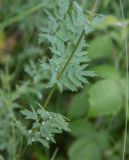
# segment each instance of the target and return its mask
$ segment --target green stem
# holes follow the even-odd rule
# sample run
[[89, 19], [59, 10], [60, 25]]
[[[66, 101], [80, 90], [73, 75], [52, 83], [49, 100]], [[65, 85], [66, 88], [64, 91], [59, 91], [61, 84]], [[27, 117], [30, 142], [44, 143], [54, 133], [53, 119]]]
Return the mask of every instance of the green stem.
[[51, 97], [53, 94], [56, 88], [56, 83], [53, 88], [52, 86], [52, 88], [49, 93], [45, 101], [44, 106], [46, 108], [51, 98]]
[[64, 66], [60, 73], [58, 74], [57, 79], [58, 80], [60, 80], [62, 75], [66, 69], [69, 64], [77, 49], [78, 48], [81, 41], [84, 35], [84, 31], [83, 30], [78, 40], [76, 45], [71, 54]]
[[[79, 47], [80, 43], [83, 38], [84, 34], [84, 30], [83, 30], [77, 42], [77, 43], [70, 56], [66, 62], [64, 66], [60, 72], [57, 76], [57, 80], [60, 80], [63, 74], [70, 62], [72, 58], [76, 52], [78, 47]], [[53, 94], [56, 88], [56, 83], [54, 86], [50, 91], [45, 101], [44, 106], [46, 108], [51, 98], [51, 97]]]
[[[124, 134], [123, 147], [122, 156], [122, 160], [125, 160], [126, 158], [127, 143], [128, 129], [128, 121], [129, 105], [129, 101], [128, 103], [129, 97], [128, 99], [129, 95], [129, 88], [128, 90], [129, 86], [129, 82], [128, 84], [129, 78], [128, 79], [129, 75], [129, 71], [128, 68], [129, 64], [129, 60], [127, 59], [129, 59], [128, 52], [128, 40], [127, 35], [124, 39], [125, 55], [126, 72], [126, 86], [125, 95], [126, 93], [125, 102], [125, 123]], [[121, 13], [123, 21], [123, 29], [126, 29], [125, 22], [125, 18], [124, 9], [123, 5], [122, 0], [119, 0]]]
[[54, 160], [57, 154], [58, 150], [58, 149], [57, 147], [53, 154], [50, 160]]
[[101, 0], [95, 0], [95, 2], [91, 11], [92, 14], [94, 14], [98, 9], [101, 2]]

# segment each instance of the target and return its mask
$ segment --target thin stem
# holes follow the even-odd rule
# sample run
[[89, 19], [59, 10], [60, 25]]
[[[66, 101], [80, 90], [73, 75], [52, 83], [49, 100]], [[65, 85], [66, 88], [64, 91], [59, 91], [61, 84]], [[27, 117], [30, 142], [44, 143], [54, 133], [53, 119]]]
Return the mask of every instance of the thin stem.
[[[80, 43], [83, 38], [84, 34], [84, 30], [83, 30], [77, 42], [77, 43], [70, 56], [66, 62], [64, 66], [60, 72], [57, 77], [57, 80], [60, 80], [63, 74], [70, 62], [72, 58], [76, 52], [77, 48], [79, 47]], [[53, 94], [56, 88], [56, 83], [54, 86], [50, 91], [48, 95], [44, 104], [45, 109], [46, 108], [51, 98], [51, 97]]]
[[60, 73], [58, 74], [57, 79], [58, 80], [60, 80], [62, 75], [66, 69], [69, 64], [77, 49], [78, 48], [81, 41], [84, 35], [84, 30], [83, 30], [78, 40], [76, 45], [71, 54], [64, 66]]
[[50, 160], [54, 160], [57, 154], [58, 150], [58, 149], [57, 147], [53, 154]]
[[46, 108], [51, 98], [51, 97], [53, 94], [56, 88], [56, 83], [54, 86], [50, 91], [45, 101], [44, 106]]
[[92, 14], [96, 12], [98, 9], [99, 5], [101, 1], [102, 0], [95, 0], [95, 2], [91, 11], [92, 13]]
[[[129, 94], [128, 87], [129, 89], [128, 82], [128, 75], [129, 77], [128, 70], [128, 64], [129, 66], [128, 57], [128, 40], [126, 35], [124, 42], [125, 50], [125, 54], [126, 68], [126, 91], [125, 91], [126, 93], [126, 97], [125, 102], [126, 100], [125, 105], [125, 123], [124, 138], [123, 150], [122, 155], [122, 160], [125, 160], [126, 149], [127, 139], [128, 125], [128, 106], [129, 108], [128, 103], [128, 98]], [[119, 0], [120, 4], [120, 7], [123, 20], [123, 28], [127, 27], [125, 25], [125, 20], [124, 11], [123, 7], [122, 0]]]

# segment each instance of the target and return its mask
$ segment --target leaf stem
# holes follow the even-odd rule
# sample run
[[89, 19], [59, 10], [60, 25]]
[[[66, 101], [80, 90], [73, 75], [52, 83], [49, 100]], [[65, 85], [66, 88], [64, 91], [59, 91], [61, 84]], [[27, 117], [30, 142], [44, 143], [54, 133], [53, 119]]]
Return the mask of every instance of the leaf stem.
[[[82, 33], [81, 33], [79, 38], [74, 49], [73, 50], [70, 56], [66, 62], [64, 66], [60, 72], [57, 77], [57, 80], [60, 80], [63, 74], [70, 62], [72, 58], [76, 52], [77, 48], [79, 47], [80, 43], [83, 38], [85, 32], [84, 31], [83, 29]], [[44, 106], [46, 108], [51, 98], [51, 97], [53, 94], [56, 88], [56, 83], [54, 86], [50, 91], [45, 101]]]
[[[126, 86], [125, 95], [126, 93], [125, 102], [125, 123], [124, 134], [123, 147], [122, 156], [122, 160], [125, 160], [126, 158], [127, 142], [128, 126], [128, 117], [129, 105], [129, 101], [128, 103], [129, 97], [128, 99], [129, 95], [129, 88], [128, 90], [129, 86], [128, 82], [129, 78], [128, 80], [129, 75], [128, 70], [129, 72], [128, 68], [129, 64], [129, 60], [127, 59], [129, 59], [128, 54], [128, 40], [127, 36], [125, 37], [124, 38], [124, 42], [123, 44], [125, 48], [125, 58], [126, 70], [125, 68], [126, 72]], [[126, 29], [125, 20], [124, 10], [122, 0], [119, 0], [121, 13], [123, 21], [123, 29]]]
[[50, 160], [54, 160], [57, 154], [58, 150], [58, 149], [57, 147], [53, 154]]
[[69, 64], [77, 49], [78, 48], [81, 41], [84, 35], [84, 30], [83, 30], [78, 40], [76, 45], [71, 54], [64, 66], [59, 74], [58, 73], [57, 80], [60, 80], [62, 75], [66, 69]]
[[51, 98], [51, 97], [53, 94], [56, 88], [56, 84], [55, 84], [50, 91], [45, 101], [44, 106], [46, 108]]

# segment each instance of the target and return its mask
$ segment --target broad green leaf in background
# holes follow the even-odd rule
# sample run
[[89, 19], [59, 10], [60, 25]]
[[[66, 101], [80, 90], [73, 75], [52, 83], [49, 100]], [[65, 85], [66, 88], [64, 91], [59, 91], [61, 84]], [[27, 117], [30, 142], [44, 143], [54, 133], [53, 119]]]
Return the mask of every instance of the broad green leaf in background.
[[71, 146], [69, 150], [69, 154], [70, 160], [95, 160], [93, 159], [97, 160], [101, 160], [101, 153], [100, 149], [97, 144], [93, 141], [90, 141], [92, 140], [88, 138], [90, 137], [83, 137], [85, 138], [81, 138], [74, 142]]
[[89, 57], [92, 59], [97, 59], [111, 56], [113, 47], [113, 45], [112, 41], [109, 36], [105, 35], [103, 36], [99, 36], [92, 40], [90, 44], [89, 51]]
[[93, 132], [95, 133], [88, 136], [86, 134], [85, 137], [80, 138], [75, 141], [71, 146], [69, 150], [69, 154], [70, 160], [101, 160], [102, 156], [101, 158], [102, 152], [103, 152], [109, 148], [108, 136], [109, 135], [105, 132], [99, 131], [101, 132]]
[[120, 78], [120, 72], [119, 71], [115, 69], [116, 68], [111, 65], [109, 65], [103, 64], [105, 65], [100, 65], [93, 68], [93, 69], [96, 73], [98, 76], [98, 77], [105, 78], [109, 78], [113, 79]]
[[113, 155], [109, 157], [108, 160], [120, 160], [120, 157], [116, 155]]
[[87, 97], [86, 96], [86, 92], [82, 92], [82, 93], [75, 95], [72, 99], [71, 103], [69, 107], [68, 114], [69, 118], [77, 118], [83, 116], [85, 116], [87, 112], [88, 106]]
[[92, 86], [89, 91], [89, 106], [90, 104], [89, 111], [89, 117], [96, 117], [104, 115], [116, 115], [122, 108], [123, 102], [121, 89], [119, 85], [119, 81], [110, 79], [106, 79], [108, 80], [103, 80], [99, 81]]
[[86, 136], [88, 137], [92, 135], [95, 131], [95, 130], [92, 124], [86, 119], [76, 119], [78, 120], [71, 121], [70, 126], [71, 132], [70, 132], [73, 136], [77, 137]]

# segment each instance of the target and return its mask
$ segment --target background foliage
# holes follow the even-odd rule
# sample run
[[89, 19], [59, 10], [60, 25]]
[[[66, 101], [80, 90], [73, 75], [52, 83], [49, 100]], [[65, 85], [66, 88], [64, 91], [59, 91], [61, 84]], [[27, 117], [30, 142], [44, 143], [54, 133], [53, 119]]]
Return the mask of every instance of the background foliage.
[[[77, 93], [66, 90], [61, 95], [57, 88], [48, 107], [49, 113], [43, 110], [41, 112], [50, 118], [52, 112], [60, 113], [69, 118], [71, 132], [64, 132], [55, 136], [56, 143], [50, 143], [50, 148], [46, 149], [38, 142], [26, 147], [26, 141], [25, 137], [21, 136], [21, 128], [24, 135], [26, 128], [21, 124], [25, 124], [32, 127], [32, 122], [24, 119], [24, 115], [29, 119], [34, 119], [37, 123], [37, 118], [40, 119], [40, 108], [36, 102], [43, 105], [44, 101], [50, 90], [47, 84], [47, 80], [49, 79], [48, 72], [43, 72], [41, 65], [44, 66], [43, 62], [48, 62], [47, 57], [51, 58], [53, 52], [58, 54], [55, 50], [52, 37], [56, 30], [63, 15], [68, 8], [69, 0], [57, 0], [53, 1], [49, 0], [20, 0], [16, 1], [2, 0], [0, 3], [0, 151], [1, 159], [13, 160], [17, 159], [48, 160], [50, 159], [61, 160], [121, 160], [122, 152], [125, 117], [125, 91], [126, 87], [125, 82], [125, 57], [123, 41], [129, 34], [129, 2], [124, 0], [123, 5], [126, 18], [126, 27], [122, 28], [122, 21], [119, 1], [103, 0], [98, 0], [95, 7], [95, 1], [81, 0], [76, 1], [83, 7], [85, 12], [95, 8], [97, 13], [105, 15], [104, 21], [98, 25], [96, 31], [86, 36], [88, 56], [91, 60], [89, 69], [96, 72], [97, 76], [94, 78], [88, 78], [89, 84], [82, 89], [80, 88]], [[59, 122], [62, 121], [61, 125], [57, 122], [53, 124], [59, 124], [55, 132], [61, 132], [63, 123], [67, 125], [67, 122], [62, 120], [59, 113]], [[65, 35], [59, 32], [55, 34], [65, 39], [70, 35], [64, 31]], [[38, 126], [42, 131], [43, 137], [48, 138], [54, 141], [53, 137], [47, 137], [44, 132], [44, 127]], [[30, 139], [30, 143], [35, 139], [38, 133], [36, 132], [29, 132], [28, 136], [33, 133], [33, 139]], [[126, 149], [126, 159], [129, 160], [129, 151]], [[65, 81], [65, 87], [69, 89], [69, 83]], [[86, 56], [81, 58], [85, 60], [89, 61]], [[127, 148], [129, 145], [129, 138], [127, 138]], [[82, 85], [75, 79], [71, 78], [80, 85]], [[54, 78], [52, 81], [51, 85], [55, 84]], [[15, 116], [19, 121], [15, 123]], [[55, 119], [49, 119], [48, 123], [53, 120]], [[28, 128], [33, 131], [33, 127]], [[47, 146], [49, 142], [45, 140]], [[31, 110], [30, 104], [33, 106]], [[52, 47], [49, 49], [51, 43]]]

